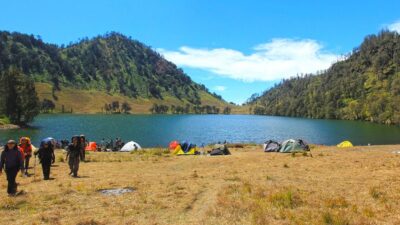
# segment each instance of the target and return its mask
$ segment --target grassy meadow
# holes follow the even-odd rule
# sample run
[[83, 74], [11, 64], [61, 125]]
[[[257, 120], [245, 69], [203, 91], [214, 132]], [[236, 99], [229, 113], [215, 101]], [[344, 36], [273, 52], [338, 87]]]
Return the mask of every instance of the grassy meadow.
[[[168, 105], [179, 105], [183, 106], [188, 102], [183, 102], [172, 96], [165, 96], [164, 99], [158, 99], [130, 98], [126, 96], [115, 94], [109, 94], [101, 91], [91, 90], [82, 90], [64, 87], [55, 93], [57, 100], [54, 100], [52, 92], [52, 85], [45, 83], [34, 83], [40, 100], [47, 99], [51, 99], [55, 104], [55, 112], [62, 112], [62, 105], [64, 105], [65, 112], [70, 112], [72, 108], [73, 113], [83, 113], [90, 114], [101, 113], [105, 104], [109, 104], [113, 101], [119, 101], [120, 103], [127, 102], [132, 108], [132, 114], [150, 114], [150, 110], [153, 106], [154, 103]], [[227, 106], [232, 108], [232, 114], [248, 114], [248, 107], [234, 106], [218, 100], [209, 94], [200, 90], [199, 94], [203, 105], [209, 105], [218, 107], [221, 111]], [[86, 104], [82, 104], [83, 101]]]
[[[40, 166], [36, 167], [37, 176], [17, 179], [25, 194], [12, 198], [7, 197], [5, 176], [0, 177], [0, 224], [60, 224], [87, 225], [122, 224], [278, 224], [400, 224], [400, 155], [392, 151], [400, 151], [400, 145], [360, 147], [341, 149], [335, 147], [317, 146], [312, 148], [311, 154], [297, 154], [263, 153], [260, 146], [250, 145], [243, 148], [231, 148], [232, 155], [215, 157], [203, 156], [172, 156], [162, 149], [155, 149], [131, 153], [89, 153], [87, 163], [81, 163], [80, 178], [73, 179], [68, 176], [68, 166], [61, 151], [57, 152], [56, 163], [51, 172], [54, 180], [42, 181]], [[98, 189], [131, 187], [136, 191], [118, 196], [103, 196]]]

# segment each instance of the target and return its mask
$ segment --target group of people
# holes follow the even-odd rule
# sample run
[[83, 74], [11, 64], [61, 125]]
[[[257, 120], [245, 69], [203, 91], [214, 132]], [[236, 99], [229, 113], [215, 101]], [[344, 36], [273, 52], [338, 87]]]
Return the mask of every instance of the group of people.
[[[30, 160], [33, 155], [35, 156], [35, 167], [36, 165], [36, 157], [38, 158], [41, 165], [44, 180], [50, 180], [50, 173], [51, 165], [55, 163], [55, 158], [54, 149], [57, 147], [53, 139], [46, 139], [42, 140], [39, 149], [34, 151], [30, 139], [27, 137], [22, 137], [18, 143], [14, 140], [9, 140], [1, 153], [0, 164], [0, 176], [5, 171], [8, 183], [7, 192], [10, 196], [15, 196], [17, 193], [17, 188], [16, 177], [19, 172], [25, 176], [29, 176], [28, 169], [29, 171]], [[66, 147], [67, 152], [66, 159], [70, 168], [69, 174], [73, 177], [78, 177], [79, 166], [80, 162], [85, 160], [85, 155], [86, 139], [84, 135], [76, 136], [71, 137], [71, 143]]]
[[109, 150], [113, 151], [117, 151], [121, 150], [121, 149], [124, 145], [125, 144], [122, 139], [118, 137], [118, 138], [115, 139], [115, 142], [112, 138], [108, 141], [104, 138], [102, 139], [100, 143], [100, 147], [101, 151], [109, 151]]

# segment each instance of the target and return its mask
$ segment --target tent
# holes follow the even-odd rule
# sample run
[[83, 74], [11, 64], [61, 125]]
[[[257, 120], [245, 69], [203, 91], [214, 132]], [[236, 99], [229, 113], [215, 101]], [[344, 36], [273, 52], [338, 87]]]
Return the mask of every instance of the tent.
[[342, 148], [353, 147], [353, 144], [351, 142], [346, 140], [347, 141], [344, 141], [338, 144], [337, 147]]
[[178, 141], [172, 141], [169, 145], [169, 147], [170, 151], [174, 151], [178, 146], [179, 145], [180, 145]]
[[197, 154], [197, 149], [196, 145], [192, 144], [188, 142], [183, 142], [183, 143], [178, 145], [173, 152], [173, 154], [180, 155], [193, 155]]
[[227, 146], [223, 144], [215, 144], [211, 152], [210, 153], [211, 156], [224, 155], [229, 155], [231, 154]]
[[278, 142], [272, 140], [268, 140], [270, 141], [265, 142], [263, 146], [264, 152], [279, 152], [279, 150], [281, 146]]
[[97, 143], [95, 142], [88, 142], [90, 143], [86, 146], [85, 151], [97, 151]]
[[133, 141], [131, 141], [127, 143], [121, 148], [121, 150], [119, 151], [124, 152], [129, 152], [137, 150], [140, 150], [141, 148], [141, 146], [137, 143]]
[[292, 139], [290, 139], [283, 142], [282, 143], [279, 152], [284, 153], [300, 152], [304, 151], [308, 151], [310, 150], [308, 145], [302, 140], [300, 139], [296, 140]]

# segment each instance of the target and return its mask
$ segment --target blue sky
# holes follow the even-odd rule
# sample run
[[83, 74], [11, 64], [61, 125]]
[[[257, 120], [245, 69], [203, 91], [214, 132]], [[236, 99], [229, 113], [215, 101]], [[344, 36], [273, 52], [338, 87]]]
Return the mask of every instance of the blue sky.
[[314, 72], [328, 67], [333, 62], [339, 59], [341, 54], [347, 53], [360, 44], [366, 35], [373, 34], [386, 27], [400, 30], [400, 1], [393, 0], [369, 1], [264, 1], [249, 0], [245, 1], [225, 0], [143, 0], [119, 1], [93, 0], [79, 1], [66, 0], [6, 1], [0, 0], [1, 7], [0, 22], [0, 29], [40, 35], [44, 41], [63, 45], [83, 37], [91, 37], [111, 31], [116, 31], [132, 37], [149, 45], [161, 52], [166, 58], [178, 64], [197, 82], [205, 84], [211, 91], [215, 91], [229, 101], [243, 103], [252, 93], [261, 92], [280, 80], [301, 73]]

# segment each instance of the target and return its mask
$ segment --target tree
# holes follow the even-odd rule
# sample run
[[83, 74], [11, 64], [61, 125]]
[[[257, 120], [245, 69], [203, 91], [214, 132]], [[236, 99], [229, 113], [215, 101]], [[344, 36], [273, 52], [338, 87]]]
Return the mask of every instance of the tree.
[[119, 101], [113, 101], [111, 104], [111, 108], [114, 113], [117, 112], [121, 111], [120, 110], [120, 106]]
[[227, 107], [224, 108], [223, 113], [224, 114], [230, 114], [231, 112], [231, 108], [227, 106]]
[[25, 76], [20, 70], [13, 68], [1, 73], [0, 82], [0, 86], [2, 102], [4, 103], [3, 112], [10, 120], [13, 123], [21, 125], [25, 125], [33, 121], [34, 117], [39, 114], [39, 99], [38, 99], [33, 80]]
[[131, 107], [127, 102], [123, 102], [121, 106], [121, 109], [123, 113], [129, 113], [127, 112], [131, 111], [132, 108]]
[[41, 103], [41, 112], [46, 113], [52, 112], [55, 108], [55, 106], [54, 102], [48, 99], [44, 99]]

